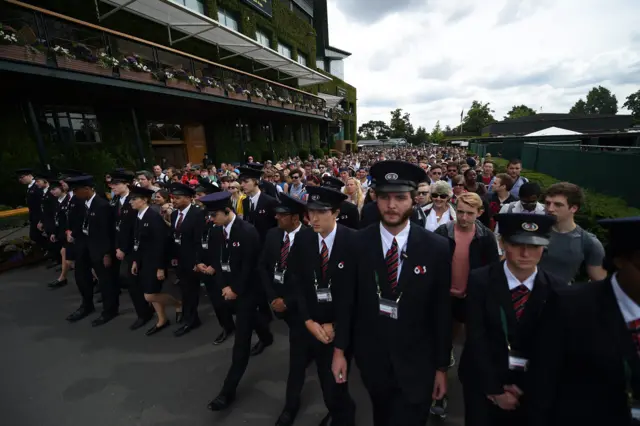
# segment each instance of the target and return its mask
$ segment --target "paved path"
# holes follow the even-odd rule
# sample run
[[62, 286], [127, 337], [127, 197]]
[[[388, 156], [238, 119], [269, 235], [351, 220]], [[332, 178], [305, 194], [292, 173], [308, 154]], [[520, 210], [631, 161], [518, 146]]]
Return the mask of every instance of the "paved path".
[[[283, 407], [288, 360], [288, 347], [285, 324], [278, 322], [273, 326], [277, 342], [258, 357], [252, 359], [238, 391], [238, 399], [231, 409], [223, 413], [212, 413], [206, 409], [206, 404], [219, 390], [229, 365], [231, 354], [231, 340], [216, 348], [211, 343], [219, 328], [206, 297], [201, 299], [201, 314], [204, 326], [183, 338], [174, 338], [171, 332], [163, 332], [152, 337], [146, 337], [143, 330], [132, 332], [127, 327], [135, 319], [128, 297], [123, 292], [121, 316], [101, 328], [93, 329], [88, 318], [77, 324], [68, 324], [64, 318], [79, 306], [79, 298], [74, 284], [51, 292], [44, 285], [54, 277], [55, 273], [42, 267], [36, 267], [0, 274], [0, 396], [1, 424], [8, 426], [175, 426], [236, 426], [241, 425], [272, 426]], [[303, 405], [295, 426], [316, 426], [326, 412], [313, 366], [309, 369], [303, 396]], [[357, 375], [353, 374], [351, 390], [358, 407], [358, 425], [371, 426], [370, 403]], [[450, 414], [445, 425], [462, 425], [461, 389], [456, 377], [452, 374], [450, 382], [451, 391]]]

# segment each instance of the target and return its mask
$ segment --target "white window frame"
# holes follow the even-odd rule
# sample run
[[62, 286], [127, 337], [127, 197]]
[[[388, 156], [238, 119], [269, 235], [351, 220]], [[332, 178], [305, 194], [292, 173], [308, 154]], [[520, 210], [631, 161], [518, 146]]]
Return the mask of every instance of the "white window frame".
[[259, 30], [256, 30], [256, 39], [258, 43], [266, 47], [271, 48], [271, 41], [267, 34]]
[[278, 43], [278, 53], [290, 59], [292, 58], [292, 52], [290, 47], [279, 42]]
[[307, 58], [304, 54], [298, 53], [298, 63], [306, 67], [307, 65]]
[[[230, 12], [222, 8], [218, 8], [218, 22], [228, 28], [230, 28], [235, 31], [238, 31], [239, 28], [238, 23]], [[230, 25], [231, 22], [234, 25]]]

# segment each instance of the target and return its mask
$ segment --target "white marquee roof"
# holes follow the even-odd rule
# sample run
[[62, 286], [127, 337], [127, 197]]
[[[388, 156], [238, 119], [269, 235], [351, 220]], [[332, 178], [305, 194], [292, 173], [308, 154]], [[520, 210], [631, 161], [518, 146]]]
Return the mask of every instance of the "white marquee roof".
[[541, 130], [525, 135], [526, 136], [552, 136], [573, 135], [580, 135], [581, 133], [569, 130], [556, 127], [549, 127], [549, 128]]
[[[185, 33], [188, 35], [176, 40], [169, 40], [172, 45], [188, 38], [194, 37], [219, 46], [234, 53], [225, 58], [236, 56], [245, 56], [265, 66], [259, 70], [276, 69], [298, 80], [299, 87], [324, 83], [332, 80], [322, 74], [286, 57], [248, 37], [210, 18], [171, 0], [100, 0], [117, 8], [102, 15], [100, 19], [104, 19], [120, 10], [125, 10]], [[110, 19], [118, 19], [117, 16]]]

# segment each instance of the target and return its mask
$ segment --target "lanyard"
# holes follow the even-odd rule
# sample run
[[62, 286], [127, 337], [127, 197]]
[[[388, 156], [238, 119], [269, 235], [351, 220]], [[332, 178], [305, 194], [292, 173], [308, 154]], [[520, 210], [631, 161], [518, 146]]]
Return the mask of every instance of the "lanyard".
[[507, 346], [508, 350], [511, 351], [511, 348], [510, 343], [508, 337], [508, 330], [507, 325], [506, 314], [502, 306], [500, 306], [500, 311], [501, 323], [505, 337], [505, 339]]
[[[379, 299], [382, 299], [381, 293], [382, 294], [379, 284], [379, 280], [377, 271], [374, 271], [374, 276], [377, 289], [377, 292]], [[399, 303], [400, 300], [403, 294], [403, 292], [401, 291], [395, 302], [396, 304]]]
[[[314, 269], [314, 285], [316, 290], [318, 289], [319, 285], [317, 279], [316, 271]], [[327, 288], [330, 289], [331, 287], [331, 280], [329, 277], [328, 284]]]
[[626, 386], [626, 391], [628, 399], [628, 404], [630, 408], [633, 404], [634, 399], [633, 394], [632, 385], [631, 387], [632, 372], [629, 364], [627, 360], [625, 358], [623, 361]]

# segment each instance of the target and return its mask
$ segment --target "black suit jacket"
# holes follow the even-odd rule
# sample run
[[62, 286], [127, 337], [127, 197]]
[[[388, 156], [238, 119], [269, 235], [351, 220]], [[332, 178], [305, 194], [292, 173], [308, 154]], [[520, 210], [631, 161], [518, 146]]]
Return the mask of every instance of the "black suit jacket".
[[[285, 273], [283, 284], [278, 284], [274, 282], [274, 269], [277, 264], [280, 269], [280, 255], [285, 231], [277, 227], [270, 229], [267, 233], [266, 239], [260, 255], [259, 268], [260, 280], [265, 290], [267, 297], [270, 302], [278, 298], [283, 298], [286, 305], [288, 313], [293, 313], [296, 309], [297, 302], [295, 292], [291, 260], [292, 258], [291, 254], [298, 243], [298, 236], [306, 228], [303, 224], [300, 229], [296, 234], [293, 243], [290, 247], [287, 262], [287, 269]], [[280, 313], [274, 312], [279, 318], [284, 317]]]
[[267, 232], [272, 228], [277, 226], [274, 209], [278, 204], [277, 200], [263, 192], [261, 192], [255, 210], [251, 213], [251, 201], [248, 195], [243, 201], [244, 220], [255, 226], [255, 227], [259, 234], [261, 243], [265, 241]]
[[65, 231], [68, 227], [67, 225], [69, 214], [68, 215], [70, 200], [71, 198], [69, 194], [66, 194], [62, 202], [58, 202], [54, 221], [56, 228], [55, 234], [57, 239], [64, 242], [66, 240]]
[[36, 226], [40, 220], [42, 213], [41, 204], [44, 194], [42, 189], [38, 188], [38, 186], [34, 183], [31, 187], [27, 189], [26, 194], [26, 200], [27, 206], [29, 210], [29, 220], [32, 227]]
[[56, 215], [58, 208], [58, 198], [52, 195], [50, 191], [47, 191], [43, 196], [41, 204], [41, 216], [40, 220], [43, 224], [44, 232], [49, 236], [56, 233]]
[[[184, 272], [193, 272], [193, 269], [197, 263], [199, 246], [201, 245], [201, 240], [202, 234], [205, 224], [205, 217], [204, 210], [192, 204], [183, 220], [179, 230], [176, 230], [176, 226], [179, 210], [174, 210], [171, 216], [171, 257], [178, 260], [178, 268]], [[176, 243], [176, 239], [180, 239], [180, 244]]]
[[[120, 197], [116, 196], [112, 203], [113, 215], [115, 219], [115, 247], [121, 250], [127, 255], [131, 254], [133, 247], [133, 236], [134, 226], [137, 220], [137, 211], [130, 206], [130, 196], [126, 196], [124, 203], [120, 205]], [[166, 225], [163, 232], [166, 237]], [[166, 246], [166, 241], [162, 246]]]
[[278, 193], [275, 184], [271, 182], [267, 181], [261, 180], [259, 184], [259, 187], [261, 191], [274, 198], [275, 199], [277, 199], [278, 195]]
[[356, 360], [367, 388], [380, 391], [388, 388], [390, 382], [396, 382], [411, 403], [426, 403], [430, 401], [436, 369], [444, 370], [448, 367], [451, 347], [451, 331], [452, 317], [450, 304], [451, 256], [449, 245], [446, 239], [411, 223], [406, 249], [398, 282], [402, 295], [399, 302], [399, 312], [397, 321], [379, 314], [379, 301], [375, 277], [376, 272], [383, 298], [391, 298], [379, 225], [374, 225], [357, 232], [356, 246], [351, 255], [357, 258], [357, 279], [352, 282], [348, 300], [341, 314], [343, 324], [346, 320], [352, 323], [353, 332], [350, 336], [343, 334], [352, 328], [349, 324], [336, 330], [336, 347], [345, 349], [352, 341]]
[[[356, 232], [350, 228], [337, 224], [335, 237], [328, 264], [328, 277], [327, 281], [322, 281], [321, 259], [318, 233], [309, 228], [300, 231], [296, 236], [293, 250], [290, 255], [290, 262], [298, 308], [299, 320], [304, 322], [310, 319], [320, 324], [335, 323], [335, 330], [344, 327], [349, 327], [349, 321], [343, 322], [340, 313], [346, 309], [347, 295], [356, 276], [356, 264], [354, 256], [353, 242]], [[318, 302], [315, 285], [316, 278], [319, 287], [326, 288], [331, 284], [332, 302]]]
[[355, 230], [359, 229], [360, 218], [360, 214], [356, 205], [346, 200], [341, 203], [340, 208], [340, 213], [337, 219], [341, 225]]
[[539, 269], [535, 280], [533, 289], [525, 306], [522, 318], [518, 322], [513, 306], [512, 297], [504, 270], [504, 262], [499, 262], [471, 271], [468, 284], [466, 303], [467, 312], [466, 341], [460, 363], [459, 374], [464, 386], [470, 386], [486, 395], [503, 394], [503, 385], [516, 384], [527, 392], [528, 385], [526, 377], [530, 375], [511, 372], [508, 367], [508, 356], [507, 337], [504, 332], [501, 318], [504, 311], [508, 333], [508, 339], [512, 349], [534, 363], [533, 352], [540, 328], [540, 318], [548, 298], [566, 285], [554, 276]]
[[[216, 286], [221, 290], [229, 285], [240, 301], [248, 300], [257, 290], [261, 290], [257, 270], [258, 261], [260, 253], [260, 242], [258, 233], [254, 226], [236, 217], [231, 227], [228, 241], [225, 245], [222, 226], [216, 226], [211, 229], [211, 238], [214, 249], [209, 251], [210, 260], [203, 262], [213, 267], [216, 272], [214, 276]], [[221, 262], [229, 262], [230, 272], [223, 272]]]
[[[138, 275], [141, 280], [152, 281], [157, 279], [157, 273], [158, 269], [166, 269], [166, 262], [167, 226], [160, 214], [150, 208], [148, 208], [141, 219], [137, 219], [138, 212], [131, 208], [136, 213], [131, 231], [132, 241], [131, 251], [132, 260], [138, 264]], [[138, 250], [134, 250], [136, 242], [138, 245]]]
[[[78, 209], [84, 209], [84, 213], [80, 222], [80, 229], [73, 230], [73, 236], [79, 250], [88, 249], [91, 257], [93, 261], [99, 261], [104, 256], [113, 252], [114, 248], [113, 216], [111, 207], [108, 201], [96, 194], [92, 201], [89, 209], [86, 209], [84, 201], [78, 200], [79, 204]], [[83, 225], [88, 227], [88, 235], [83, 234]]]
[[543, 340], [537, 347], [537, 357], [530, 370], [533, 390], [530, 399], [532, 426], [593, 425], [604, 424], [626, 426], [632, 424], [627, 403], [627, 385], [632, 390], [636, 401], [640, 398], [640, 361], [629, 331], [617, 303], [609, 278], [602, 281], [577, 284], [559, 292], [557, 297], [550, 299], [542, 321], [541, 333]]
[[70, 195], [66, 213], [67, 216], [66, 221], [66, 227], [65, 231], [71, 231], [71, 235], [75, 237], [82, 234], [82, 224], [84, 219], [85, 213], [85, 202], [81, 200], [74, 195]]

